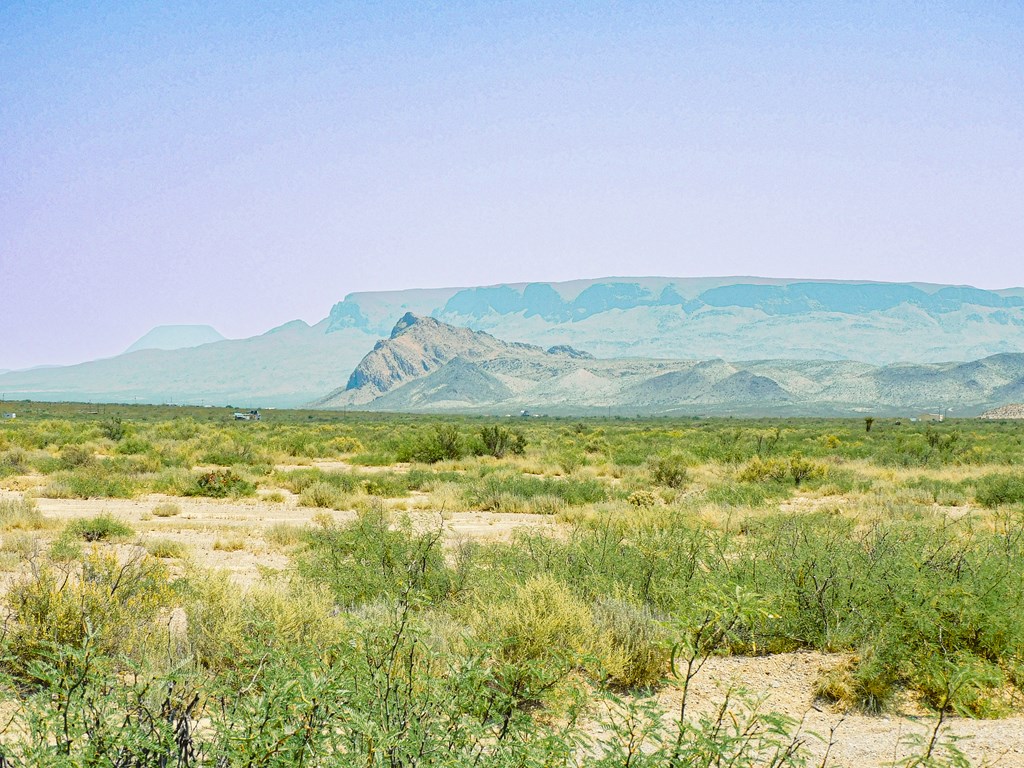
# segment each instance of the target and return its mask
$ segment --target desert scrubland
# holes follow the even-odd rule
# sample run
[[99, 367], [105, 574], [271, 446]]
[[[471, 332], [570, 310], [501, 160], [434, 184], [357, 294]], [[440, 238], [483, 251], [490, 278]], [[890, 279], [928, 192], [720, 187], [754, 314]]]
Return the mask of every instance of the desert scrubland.
[[236, 422], [225, 409], [6, 403], [18, 417], [0, 422], [0, 705], [3, 761], [12, 766], [669, 766], [869, 766], [1024, 765], [1024, 433], [1010, 421], [876, 419], [666, 420], [431, 417], [303, 411], [266, 411], [261, 422]]

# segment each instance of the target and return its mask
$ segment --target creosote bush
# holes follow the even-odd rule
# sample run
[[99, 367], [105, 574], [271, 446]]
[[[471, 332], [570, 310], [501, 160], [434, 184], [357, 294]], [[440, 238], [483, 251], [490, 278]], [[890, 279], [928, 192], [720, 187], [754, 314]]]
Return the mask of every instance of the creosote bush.
[[526, 439], [522, 432], [499, 425], [481, 427], [479, 434], [482, 446], [482, 452], [499, 459], [510, 453], [516, 455], [522, 455], [525, 451], [527, 443]]
[[742, 482], [762, 482], [766, 481], [781, 482], [791, 482], [798, 487], [803, 483], [809, 480], [820, 479], [828, 475], [827, 465], [797, 455], [786, 458], [773, 457], [765, 459], [756, 456], [744, 466], [737, 475], [737, 479]]
[[79, 647], [88, 640], [96, 645], [98, 651], [113, 655], [124, 654], [140, 660], [158, 633], [155, 621], [159, 612], [173, 600], [174, 588], [165, 567], [143, 552], [122, 560], [115, 554], [93, 550], [79, 562], [64, 566], [42, 565], [12, 586], [8, 600], [15, 620], [13, 642], [17, 654], [9, 663], [14, 665], [18, 674], [32, 676], [32, 661], [61, 646]]
[[255, 486], [250, 482], [230, 469], [200, 473], [195, 479], [194, 487], [190, 489], [186, 495], [203, 496], [222, 498], [230, 496], [246, 496], [255, 494]]
[[983, 476], [978, 482], [975, 494], [977, 502], [985, 507], [992, 508], [1007, 504], [1011, 504], [1024, 502], [1024, 474], [992, 474]]
[[122, 539], [132, 535], [134, 531], [129, 525], [107, 514], [103, 514], [92, 518], [77, 520], [69, 524], [66, 529], [69, 534], [88, 542], [99, 542], [114, 539]]
[[652, 476], [655, 483], [671, 488], [678, 489], [685, 487], [689, 481], [689, 474], [685, 457], [676, 454], [656, 458], [652, 465]]

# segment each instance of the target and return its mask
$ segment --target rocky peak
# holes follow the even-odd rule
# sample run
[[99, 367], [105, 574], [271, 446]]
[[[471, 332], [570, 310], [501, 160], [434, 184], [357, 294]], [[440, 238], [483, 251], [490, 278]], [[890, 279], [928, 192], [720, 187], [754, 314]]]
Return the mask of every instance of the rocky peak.
[[432, 318], [419, 317], [411, 312], [408, 312], [400, 318], [394, 327], [390, 335], [390, 339], [394, 339], [414, 326], [419, 323], [421, 328], [431, 321], [436, 325], [440, 325], [437, 321]]
[[352, 398], [359, 401], [372, 399], [409, 381], [429, 374], [457, 357], [476, 359], [496, 356], [511, 349], [521, 349], [523, 345], [512, 345], [494, 338], [487, 333], [450, 325], [429, 317], [418, 316], [410, 312], [402, 316], [393, 328], [389, 338], [378, 341], [372, 351], [366, 355], [350, 376], [345, 391], [353, 393]]

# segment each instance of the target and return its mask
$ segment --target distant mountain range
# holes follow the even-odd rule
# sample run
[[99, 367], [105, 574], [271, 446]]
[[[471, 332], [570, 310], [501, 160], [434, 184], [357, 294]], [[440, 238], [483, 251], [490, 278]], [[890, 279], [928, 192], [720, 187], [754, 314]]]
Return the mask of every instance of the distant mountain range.
[[850, 361], [772, 360], [733, 364], [722, 360], [688, 361], [640, 359], [598, 359], [570, 347], [543, 348], [531, 345], [503, 342], [484, 332], [473, 331], [410, 314], [403, 316], [388, 338], [380, 341], [355, 369], [345, 386], [317, 402], [318, 407], [389, 411], [576, 414], [593, 413], [679, 415], [722, 414], [749, 415], [797, 414], [824, 415], [947, 413], [973, 416], [989, 405], [1024, 396], [1024, 353], [1003, 354], [968, 363], [872, 365]]
[[225, 340], [225, 337], [209, 325], [165, 325], [155, 327], [134, 343], [126, 350], [126, 354], [146, 349], [175, 350], [196, 347], [201, 345]]
[[[612, 278], [596, 280], [350, 294], [313, 327], [297, 320], [246, 340], [214, 340], [215, 330], [155, 329], [123, 355], [76, 365], [0, 373], [0, 389], [10, 399], [197, 403], [287, 407], [319, 402], [345, 384], [363, 359], [406, 313], [512, 342], [530, 345], [560, 361], [578, 359], [550, 348], [582, 349], [599, 359], [585, 369], [597, 377], [600, 359], [614, 360], [613, 367], [632, 357], [635, 366], [706, 363], [691, 375], [716, 378], [725, 372], [721, 365], [773, 380], [787, 395], [795, 411], [815, 389], [781, 381], [763, 371], [794, 368], [791, 363], [816, 361], [807, 370], [839, 363], [844, 375], [884, 368], [895, 378], [925, 373], [911, 366], [966, 361], [1024, 352], [1024, 289], [989, 290], [941, 285], [783, 280], [758, 278]], [[970, 396], [997, 406], [1000, 390], [984, 384]], [[651, 408], [662, 398], [667, 409], [679, 386], [651, 395]], [[722, 410], [726, 412], [738, 395], [723, 398]], [[366, 400], [368, 404], [393, 391], [393, 386]], [[439, 374], [437, 362], [426, 356], [427, 367]], [[864, 403], [871, 404], [871, 388], [865, 384]], [[619, 396], [612, 389], [604, 402]]]

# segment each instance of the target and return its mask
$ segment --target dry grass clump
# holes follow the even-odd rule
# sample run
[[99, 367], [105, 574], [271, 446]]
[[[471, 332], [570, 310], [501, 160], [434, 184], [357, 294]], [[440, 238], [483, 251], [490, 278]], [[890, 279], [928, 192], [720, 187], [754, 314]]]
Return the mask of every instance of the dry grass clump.
[[853, 675], [855, 668], [854, 660], [850, 658], [837, 665], [821, 671], [814, 683], [814, 694], [815, 698], [837, 706], [843, 710], [853, 710], [861, 698], [858, 694], [856, 681]]
[[185, 608], [188, 618], [188, 639], [192, 658], [203, 667], [217, 671], [234, 669], [252, 648], [278, 647], [282, 649], [302, 647], [327, 647], [337, 638], [341, 625], [328, 592], [323, 588], [306, 582], [277, 578], [264, 581], [247, 590], [232, 582], [227, 572], [197, 570], [189, 573], [188, 580], [190, 589]]
[[300, 544], [303, 540], [305, 529], [304, 527], [286, 523], [276, 523], [268, 528], [264, 534], [264, 538], [269, 545], [282, 549], [288, 548]]
[[354, 495], [326, 482], [314, 482], [301, 491], [298, 502], [300, 506], [327, 509], [341, 510], [354, 508], [355, 500]]
[[247, 542], [245, 538], [241, 536], [233, 536], [223, 539], [219, 538], [215, 539], [212, 549], [216, 551], [231, 552], [241, 551], [247, 549]]
[[462, 486], [453, 482], [439, 482], [425, 489], [428, 493], [427, 504], [425, 508], [447, 511], [453, 511], [464, 506]]
[[155, 506], [152, 511], [152, 515], [156, 517], [164, 518], [176, 516], [181, 513], [181, 509], [178, 504], [171, 502], [164, 502]]
[[167, 538], [146, 540], [143, 545], [147, 552], [154, 557], [161, 559], [180, 559], [186, 556], [187, 552], [187, 548], [185, 544], [176, 540]]
[[6, 557], [0, 561], [3, 570], [14, 570], [19, 563], [32, 557], [38, 553], [40, 548], [40, 542], [35, 534], [23, 530], [16, 530], [0, 538], [0, 550]]
[[7, 530], [22, 530], [26, 531], [39, 530], [47, 527], [51, 523], [42, 514], [32, 498], [23, 497], [16, 499], [0, 499], [0, 528]]

